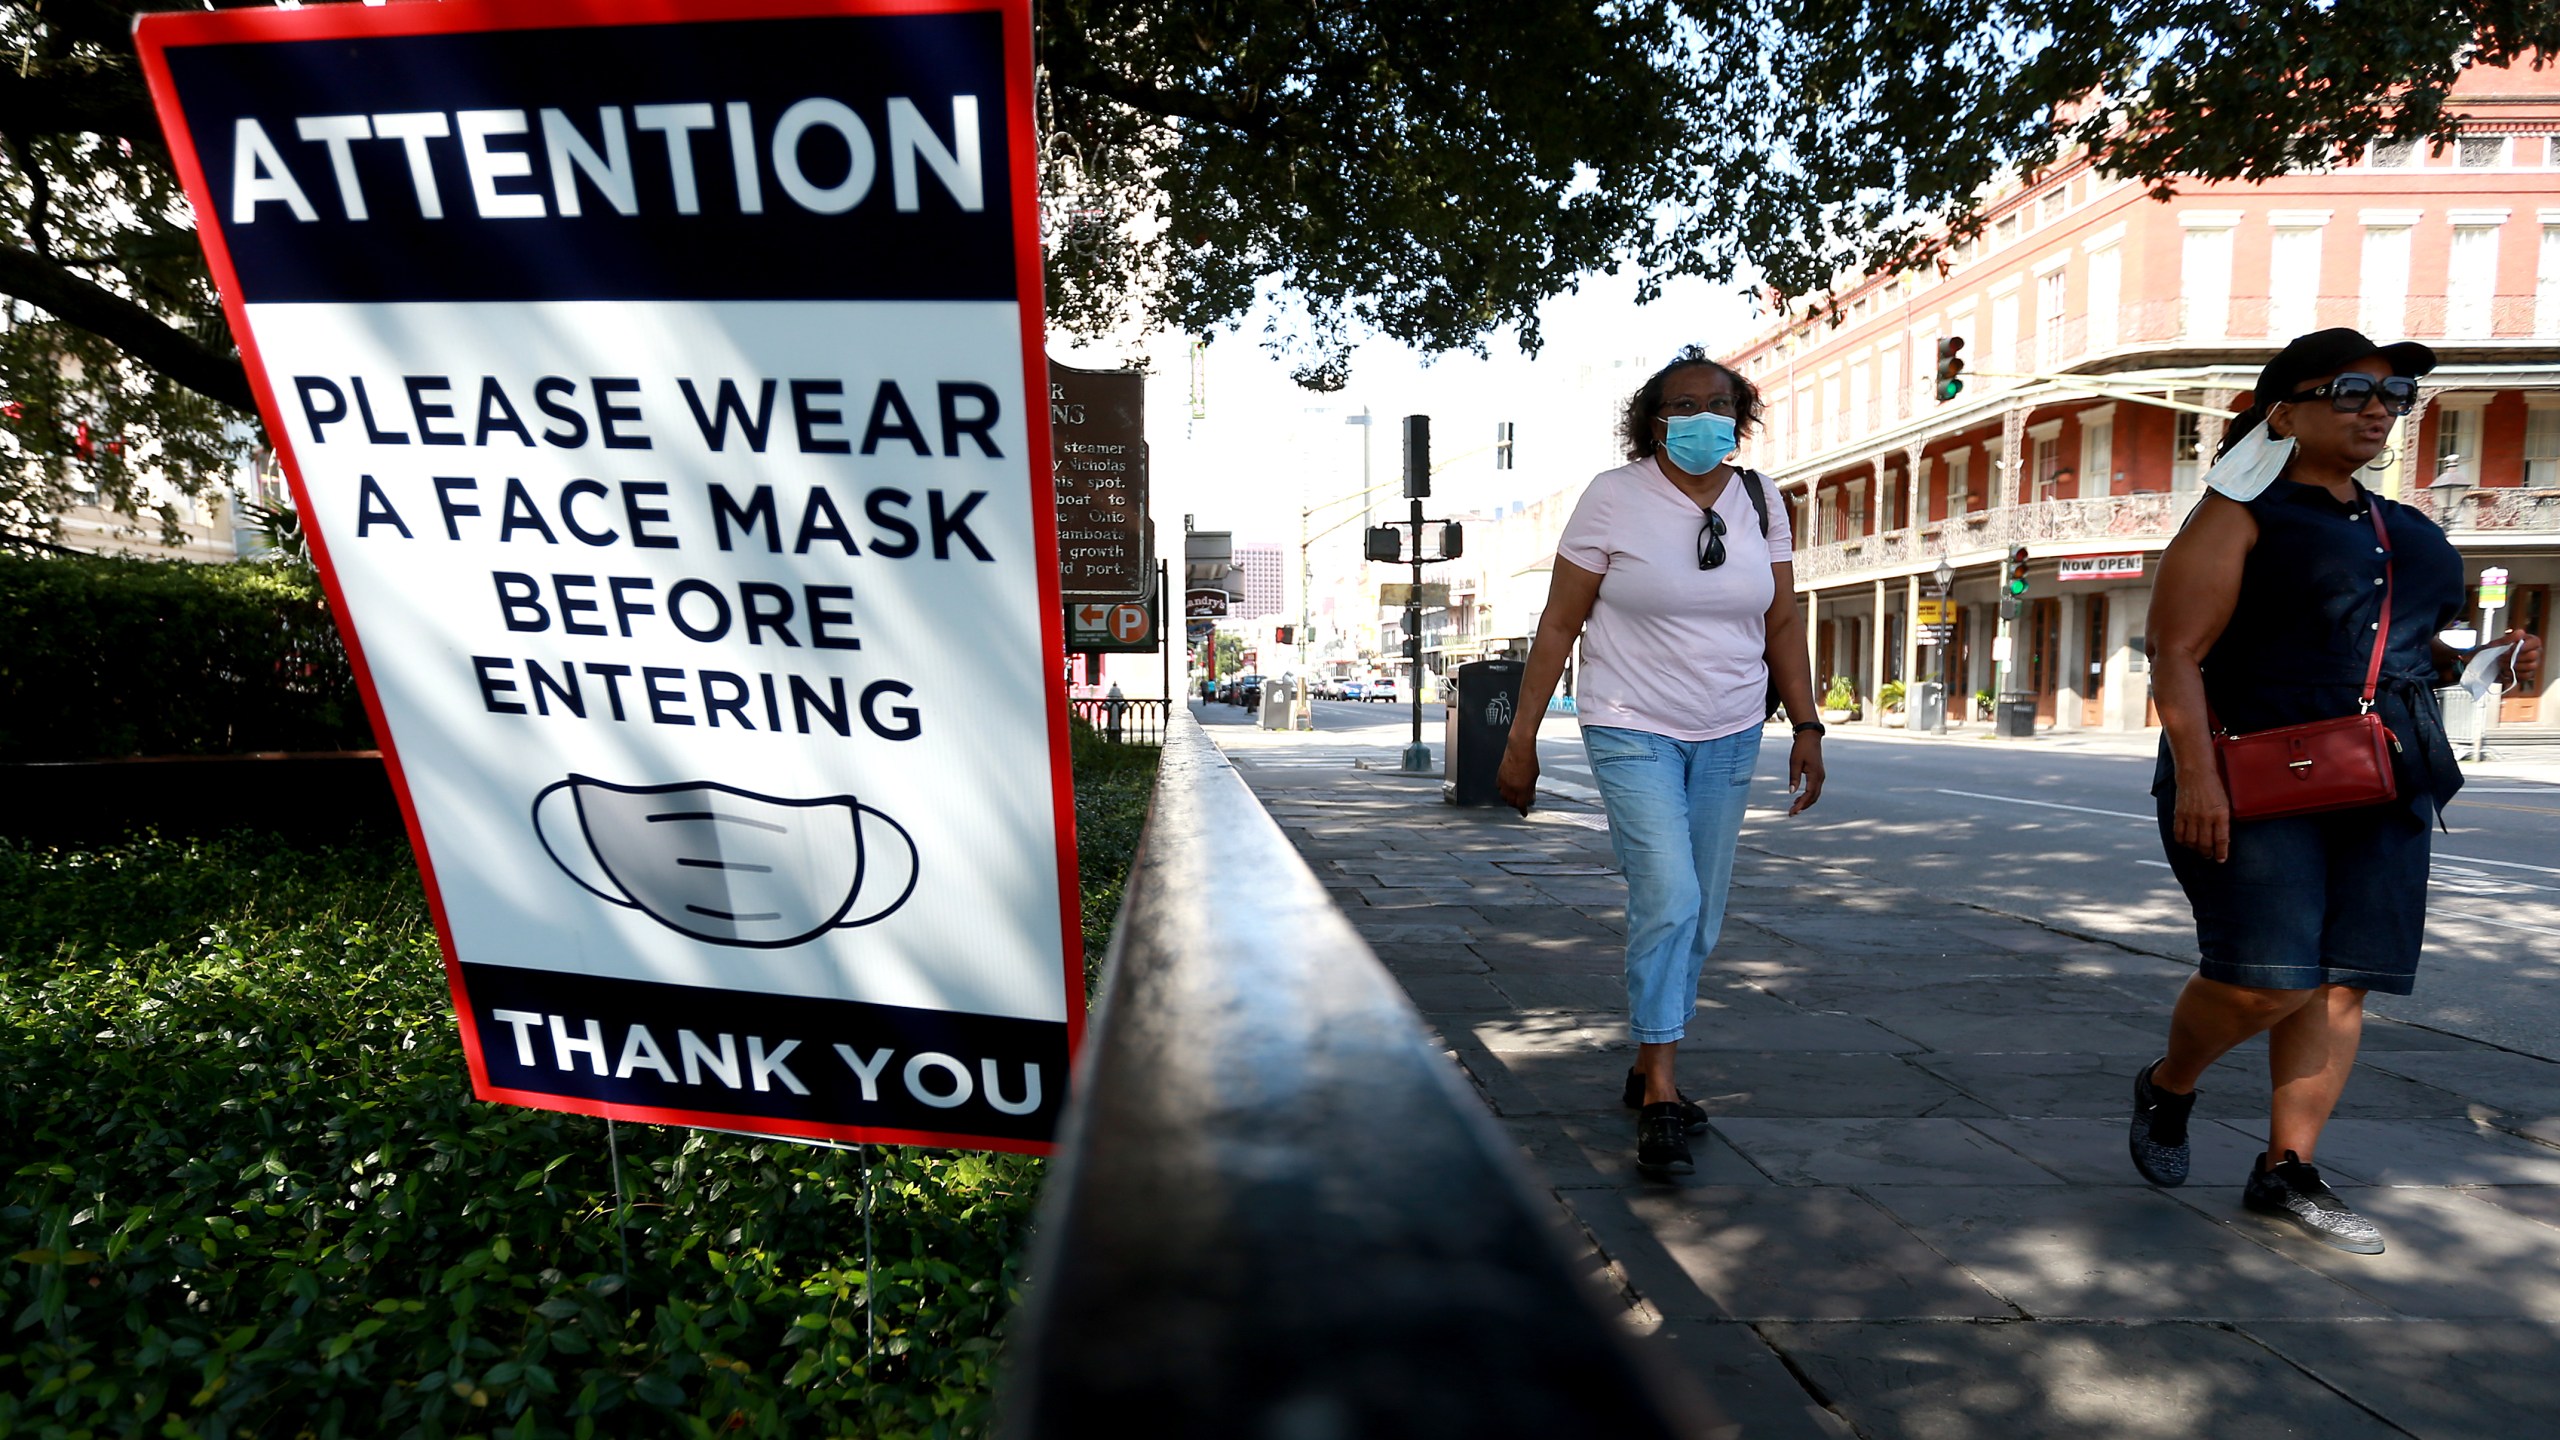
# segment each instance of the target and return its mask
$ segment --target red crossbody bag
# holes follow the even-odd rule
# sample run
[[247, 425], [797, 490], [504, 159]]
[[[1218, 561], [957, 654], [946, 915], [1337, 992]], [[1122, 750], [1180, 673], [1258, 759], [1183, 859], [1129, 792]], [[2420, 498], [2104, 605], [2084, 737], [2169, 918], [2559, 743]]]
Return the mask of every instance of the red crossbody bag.
[[2238, 735], [2225, 733], [2207, 708], [2218, 765], [2235, 820], [2251, 820], [2376, 805], [2398, 798], [2392, 755], [2399, 745], [2373, 708], [2391, 626], [2393, 581], [2390, 541], [2376, 501], [2368, 497], [2367, 506], [2385, 561], [2383, 604], [2357, 714]]

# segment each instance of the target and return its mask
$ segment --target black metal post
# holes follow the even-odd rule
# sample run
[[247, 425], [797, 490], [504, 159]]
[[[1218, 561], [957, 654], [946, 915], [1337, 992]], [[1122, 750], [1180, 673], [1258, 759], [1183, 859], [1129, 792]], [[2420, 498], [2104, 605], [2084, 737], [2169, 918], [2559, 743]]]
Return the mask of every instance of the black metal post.
[[1410, 739], [1402, 760], [1401, 769], [1411, 772], [1427, 772], [1430, 767], [1428, 748], [1422, 740], [1422, 611], [1424, 507], [1421, 498], [1410, 501], [1410, 524], [1412, 531], [1412, 588], [1406, 613], [1406, 625], [1411, 662]]

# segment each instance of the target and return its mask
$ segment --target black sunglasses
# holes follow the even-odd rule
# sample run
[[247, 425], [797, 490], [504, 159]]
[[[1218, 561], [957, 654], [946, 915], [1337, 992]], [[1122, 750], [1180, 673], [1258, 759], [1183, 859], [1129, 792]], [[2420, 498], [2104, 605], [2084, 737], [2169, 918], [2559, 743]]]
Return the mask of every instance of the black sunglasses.
[[2394, 376], [2379, 379], [2362, 373], [2341, 374], [2325, 384], [2300, 391], [2288, 398], [2288, 404], [2326, 397], [2333, 410], [2342, 413], [2359, 413], [2379, 394], [2386, 411], [2395, 416], [2406, 416], [2416, 407], [2418, 382], [2412, 377]]
[[1702, 571], [1715, 569], [1725, 563], [1727, 555], [1724, 537], [1726, 533], [1725, 522], [1718, 513], [1710, 509], [1704, 512], [1705, 519], [1699, 537], [1698, 568]]

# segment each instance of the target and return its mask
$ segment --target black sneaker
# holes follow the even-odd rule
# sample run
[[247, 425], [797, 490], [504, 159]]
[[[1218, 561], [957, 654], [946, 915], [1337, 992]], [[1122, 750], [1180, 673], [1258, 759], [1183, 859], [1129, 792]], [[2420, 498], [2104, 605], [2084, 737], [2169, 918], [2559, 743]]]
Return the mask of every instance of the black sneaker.
[[2129, 1148], [2134, 1165], [2145, 1179], [2160, 1187], [2177, 1187], [2187, 1180], [2190, 1166], [2189, 1117], [2199, 1092], [2176, 1094], [2155, 1088], [2150, 1081], [2159, 1061], [2153, 1061], [2137, 1075], [2134, 1085], [2134, 1108], [2130, 1125]]
[[1675, 1101], [1642, 1105], [1639, 1116], [1637, 1157], [1636, 1166], [1640, 1174], [1652, 1178], [1694, 1174], [1695, 1168], [1688, 1141], [1689, 1126], [1683, 1103]]
[[2315, 1166], [2299, 1161], [2294, 1151], [2287, 1150], [2284, 1160], [2268, 1167], [2260, 1156], [2244, 1189], [2243, 1206], [2252, 1211], [2289, 1220], [2309, 1236], [2344, 1252], [2368, 1255], [2384, 1253], [2385, 1244], [2377, 1228], [2346, 1205], [2323, 1183]]
[[[1709, 1128], [1709, 1115], [1701, 1106], [1681, 1093], [1677, 1102], [1682, 1108], [1688, 1130], [1693, 1133], [1702, 1132]], [[1641, 1110], [1644, 1106], [1644, 1082], [1640, 1073], [1631, 1068], [1622, 1091], [1622, 1103], [1626, 1109]]]

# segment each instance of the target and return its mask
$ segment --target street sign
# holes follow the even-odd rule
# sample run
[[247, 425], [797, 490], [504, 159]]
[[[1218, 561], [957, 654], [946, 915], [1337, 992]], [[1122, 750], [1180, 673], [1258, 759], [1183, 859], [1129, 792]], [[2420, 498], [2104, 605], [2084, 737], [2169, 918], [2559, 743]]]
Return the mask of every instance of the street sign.
[[1955, 626], [1951, 624], [1917, 625], [1914, 632], [1917, 645], [1923, 647], [1941, 646], [1954, 643]]
[[1188, 620], [1186, 624], [1186, 637], [1189, 643], [1196, 645], [1211, 640], [1215, 634], [1215, 621], [1205, 620]]
[[1084, 370], [1049, 362], [1049, 404], [1062, 592], [1069, 597], [1141, 598], [1152, 594], [1155, 576], [1148, 541], [1148, 477], [1144, 425], [1144, 376], [1140, 372]]
[[2483, 570], [2480, 578], [2478, 604], [2485, 609], [2503, 607], [2508, 601], [2509, 570], [2501, 567], [2490, 567]]
[[1924, 598], [1916, 602], [1913, 618], [1915, 625], [1932, 626], [1948, 623], [1956, 608], [1950, 603], [1941, 599]]
[[454, 1], [152, 13], [136, 26], [143, 66], [263, 420], [283, 463], [418, 851], [477, 1097], [545, 1109], [821, 1139], [1047, 1151], [1085, 1009], [1065, 697], [1050, 660], [1065, 648], [1048, 459], [1029, 8], [1022, 0]]
[[1387, 582], [1381, 584], [1380, 608], [1407, 608], [1417, 604], [1424, 608], [1447, 608], [1450, 600], [1449, 582], [1422, 582], [1418, 587], [1413, 582]]
[[2144, 555], [2136, 554], [2062, 558], [2057, 562], [2058, 579], [2065, 582], [2136, 578], [2144, 574]]
[[1084, 600], [1071, 599], [1067, 602], [1068, 648], [1077, 653], [1116, 653], [1153, 652], [1157, 647], [1154, 605], [1145, 601]]
[[1194, 588], [1186, 592], [1185, 616], [1194, 619], [1208, 619], [1225, 618], [1229, 612], [1230, 597], [1224, 589]]

